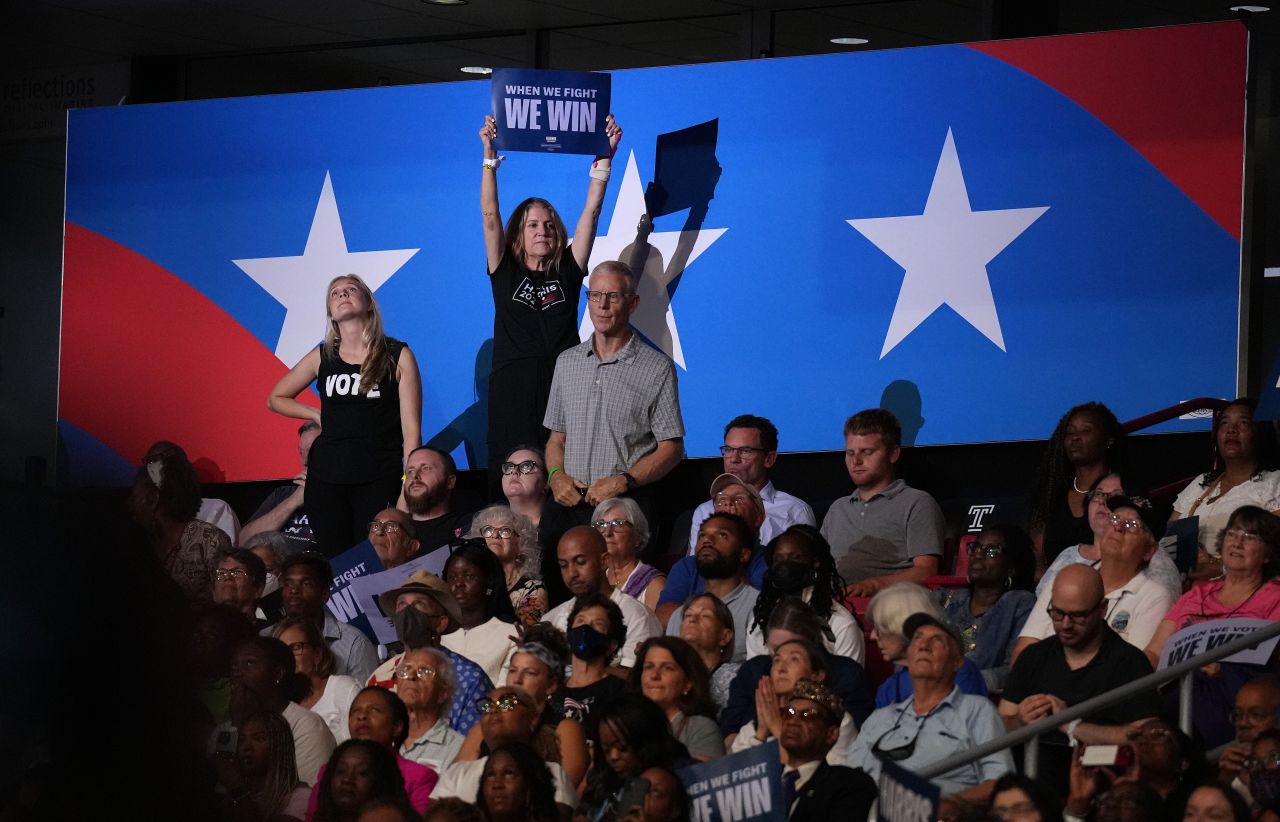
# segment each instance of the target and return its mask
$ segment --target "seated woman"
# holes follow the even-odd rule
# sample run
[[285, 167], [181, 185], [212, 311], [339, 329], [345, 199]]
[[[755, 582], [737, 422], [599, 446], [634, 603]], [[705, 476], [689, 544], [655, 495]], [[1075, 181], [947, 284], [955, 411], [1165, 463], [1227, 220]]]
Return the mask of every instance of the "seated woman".
[[691, 645], [710, 672], [709, 687], [712, 700], [718, 712], [724, 708], [728, 702], [730, 686], [741, 665], [730, 661], [735, 645], [735, 628], [732, 614], [724, 603], [713, 594], [703, 593], [694, 596], [685, 607], [681, 624], [680, 637]]
[[690, 818], [689, 800], [683, 783], [673, 771], [664, 766], [654, 766], [643, 771], [639, 776], [650, 784], [641, 804], [625, 810], [627, 815], [623, 818], [629, 822], [688, 822]]
[[609, 674], [609, 666], [616, 657], [627, 637], [621, 609], [608, 598], [598, 593], [589, 593], [576, 599], [569, 615], [567, 638], [571, 654], [571, 673], [564, 686], [553, 695], [553, 703], [561, 714], [582, 723], [589, 734], [594, 713], [626, 691], [624, 681]]
[[[257, 622], [258, 600], [262, 597], [266, 580], [266, 566], [258, 556], [248, 549], [232, 548], [217, 552], [213, 574], [213, 602], [230, 605], [245, 615], [249, 620]], [[266, 627], [264, 622], [260, 627]]]
[[1182, 811], [1171, 818], [1189, 822], [1250, 822], [1253, 816], [1244, 800], [1233, 790], [1211, 781], [1205, 781], [1191, 792]]
[[[1036, 597], [1051, 589], [1053, 581], [1059, 571], [1071, 564], [1091, 564], [1097, 568], [1101, 563], [1101, 541], [1113, 530], [1108, 503], [1110, 499], [1127, 496], [1121, 476], [1113, 472], [1107, 474], [1099, 480], [1086, 496], [1088, 525], [1092, 533], [1092, 541], [1071, 546], [1063, 550], [1044, 573], [1035, 589]], [[1161, 550], [1154, 553], [1147, 566], [1147, 573], [1175, 599], [1183, 593], [1182, 575], [1166, 551]]]
[[546, 546], [547, 550], [538, 549], [532, 565], [538, 569], [547, 601], [543, 611], [568, 600], [571, 595], [559, 573], [555, 548], [566, 530], [576, 524], [564, 508], [550, 503], [545, 455], [541, 448], [527, 444], [517, 446], [510, 451], [501, 466], [501, 482], [503, 494], [512, 511], [527, 518], [533, 526], [536, 538], [531, 540], [521, 537], [522, 548], [531, 552], [536, 545]]
[[[1154, 667], [1158, 663], [1166, 642], [1174, 633], [1190, 625], [1209, 620], [1235, 618], [1280, 619], [1280, 585], [1275, 578], [1280, 569], [1280, 519], [1257, 506], [1242, 506], [1233, 512], [1220, 536], [1219, 546], [1224, 572], [1224, 578], [1198, 582], [1168, 610], [1145, 650]], [[1222, 661], [1194, 676], [1194, 716], [1196, 727], [1208, 746], [1213, 747], [1231, 741], [1235, 733], [1227, 719], [1240, 686], [1258, 673], [1258, 667]]]
[[653, 566], [640, 561], [639, 557], [648, 542], [650, 534], [649, 524], [638, 504], [630, 498], [609, 498], [596, 506], [591, 516], [591, 522], [604, 538], [607, 546], [606, 561], [606, 573], [610, 584], [642, 602], [650, 611], [655, 609], [660, 595], [666, 584], [666, 575]]
[[[402, 778], [405, 793], [419, 813], [425, 811], [439, 776], [432, 769], [409, 760], [399, 754], [408, 735], [409, 715], [404, 703], [393, 691], [377, 686], [366, 686], [357, 696], [352, 704], [349, 716], [349, 738], [375, 742], [391, 751]], [[319, 795], [319, 786], [312, 792], [311, 809], [315, 808]]]
[[198, 697], [207, 713], [204, 719], [207, 730], [228, 723], [231, 692], [230, 670], [233, 653], [240, 645], [256, 636], [256, 627], [242, 613], [230, 606], [210, 603], [196, 610], [189, 643], [186, 648], [185, 661]]
[[348, 717], [351, 704], [362, 686], [349, 676], [334, 674], [337, 663], [319, 627], [313, 620], [286, 618], [273, 627], [272, 635], [287, 645], [294, 655], [297, 672], [307, 678], [309, 689], [305, 696], [299, 699], [299, 704], [322, 717], [339, 743], [348, 739]]
[[556, 804], [554, 784], [545, 763], [531, 747], [525, 743], [515, 742], [500, 747], [487, 757], [483, 769], [478, 804], [487, 822], [559, 822], [559, 812]]
[[1192, 788], [1209, 776], [1209, 769], [1202, 746], [1177, 728], [1176, 724], [1160, 718], [1153, 718], [1128, 729], [1127, 738], [1135, 753], [1135, 765], [1131, 772], [1137, 775], [1160, 796], [1163, 802], [1163, 818], [1176, 819], [1176, 813], [1184, 804]]
[[816, 614], [828, 623], [824, 644], [828, 651], [864, 664], [865, 656], [863, 632], [852, 614], [843, 603], [845, 584], [836, 568], [829, 544], [818, 529], [809, 525], [792, 525], [772, 540], [764, 550], [768, 567], [756, 605], [746, 643], [747, 658], [769, 653], [764, 641], [763, 630], [774, 607], [783, 596], [797, 596], [812, 607]]
[[437, 648], [423, 647], [406, 651], [394, 673], [396, 684], [396, 693], [404, 703], [409, 715], [408, 733], [400, 752], [407, 759], [429, 768], [439, 774], [455, 759], [464, 738], [449, 725], [449, 707], [456, 689], [456, 674], [450, 657]]
[[942, 604], [947, 620], [964, 637], [966, 656], [981, 670], [989, 692], [1001, 691], [1010, 666], [1010, 658], [1019, 633], [1035, 601], [1030, 589], [1034, 581], [1035, 561], [1033, 547], [1028, 536], [1017, 526], [1005, 523], [986, 527], [967, 548], [969, 559], [967, 588], [944, 590]]
[[991, 813], [998, 822], [1063, 822], [1060, 800], [1043, 783], [1012, 771], [998, 779], [992, 791]]
[[[802, 679], [824, 681], [827, 674], [824, 654], [821, 649], [805, 639], [794, 639], [781, 643], [773, 653], [773, 661], [768, 678], [761, 680], [758, 686], [756, 698], [757, 706], [756, 719], [741, 728], [734, 739], [731, 748], [732, 752], [738, 752], [780, 737], [782, 726], [782, 704], [791, 694], [797, 682]], [[826, 761], [832, 765], [844, 765], [857, 732], [853, 718], [846, 711], [842, 718], [837, 741], [827, 754]]]
[[[542, 550], [539, 544], [537, 528], [528, 517], [502, 505], [492, 505], [474, 514], [468, 538], [482, 538], [501, 564], [503, 581], [514, 611], [520, 623], [527, 626], [537, 623], [548, 609], [547, 593], [542, 580], [540, 566]], [[504, 472], [504, 488], [509, 478]]]
[[353, 738], [344, 742], [336, 748], [323, 770], [324, 774], [312, 795], [313, 810], [308, 812], [307, 822], [356, 822], [361, 807], [370, 800], [384, 797], [405, 798], [405, 787], [394, 756], [387, 747], [373, 741]]
[[1261, 810], [1256, 819], [1260, 822], [1280, 822], [1280, 730], [1273, 728], [1258, 734], [1252, 744], [1246, 768], [1242, 772], [1240, 779], [1247, 791], [1244, 797]]
[[242, 722], [238, 733], [236, 757], [238, 784], [234, 787], [227, 785], [236, 820], [260, 822], [286, 822], [293, 819], [299, 822], [305, 818], [310, 789], [298, 780], [292, 735], [288, 723], [278, 713], [263, 711], [251, 715]]
[[694, 759], [705, 762], [725, 754], [723, 740], [715, 720], [716, 711], [709, 694], [709, 676], [705, 664], [689, 643], [676, 637], [662, 636], [648, 639], [640, 647], [628, 681], [629, 691], [641, 693], [655, 703], [667, 717], [674, 736], [683, 744]]
[[599, 712], [598, 721], [592, 733], [592, 765], [579, 809], [580, 813], [590, 818], [599, 818], [611, 809], [620, 816], [627, 810], [616, 807], [621, 795], [632, 779], [652, 767], [682, 768], [693, 762], [684, 746], [672, 734], [670, 725], [661, 709], [652, 701], [640, 694], [626, 693]]
[[[565, 669], [569, 666], [569, 653], [564, 635], [545, 622], [530, 627], [525, 631], [523, 640], [514, 653], [505, 684], [520, 689], [529, 695], [536, 706], [542, 706], [533, 733], [533, 739], [541, 740], [547, 751], [556, 751], [556, 760], [563, 768], [574, 786], [580, 785], [588, 766], [588, 753], [582, 724], [564, 717], [552, 707], [552, 695], [563, 686]], [[483, 740], [482, 730], [478, 724], [471, 729], [457, 756], [458, 761], [473, 760], [487, 755], [489, 751]]]
[[1175, 499], [1171, 520], [1194, 516], [1198, 518], [1200, 551], [1193, 579], [1209, 579], [1222, 574], [1222, 558], [1216, 551], [1219, 534], [1231, 514], [1242, 505], [1253, 505], [1272, 512], [1280, 511], [1280, 474], [1274, 429], [1267, 422], [1257, 423], [1254, 419], [1254, 402], [1247, 398], [1237, 398], [1214, 414], [1211, 438], [1212, 457], [1209, 471], [1189, 484]]
[[443, 576], [461, 611], [461, 621], [456, 629], [439, 639], [442, 646], [480, 665], [493, 683], [503, 681], [515, 643], [512, 638], [517, 633], [515, 612], [505, 586], [503, 571], [497, 558], [482, 539], [470, 539], [454, 549], [445, 563]]
[[[926, 613], [943, 622], [947, 618], [931, 592], [919, 585], [904, 582], [893, 584], [874, 595], [868, 604], [866, 615], [872, 627], [870, 637], [877, 645], [884, 659], [894, 665], [894, 673], [880, 685], [876, 692], [875, 704], [877, 708], [903, 701], [913, 693], [910, 674], [905, 667], [908, 641], [903, 635], [903, 626], [907, 618], [916, 613]], [[956, 686], [964, 693], [986, 696], [988, 692], [982, 672], [967, 656], [956, 676]]]
[[[566, 812], [576, 804], [577, 794], [563, 768], [555, 761], [554, 734], [539, 733], [535, 736], [540, 711], [530, 696], [519, 688], [505, 686], [494, 689], [476, 705], [481, 714], [479, 725], [485, 744], [491, 752], [513, 743], [530, 744], [545, 763], [554, 783], [556, 803], [565, 806]], [[457, 760], [444, 772], [432, 798], [457, 797], [469, 802], [476, 802], [488, 756], [472, 760]]]

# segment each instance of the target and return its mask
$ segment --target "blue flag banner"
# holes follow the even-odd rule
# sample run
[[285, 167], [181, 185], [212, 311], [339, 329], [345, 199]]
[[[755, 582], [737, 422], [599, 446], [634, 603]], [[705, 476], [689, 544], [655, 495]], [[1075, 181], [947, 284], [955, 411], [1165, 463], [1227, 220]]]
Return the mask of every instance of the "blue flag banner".
[[329, 600], [325, 603], [331, 615], [340, 622], [347, 623], [360, 630], [373, 641], [374, 631], [367, 617], [358, 604], [353, 583], [362, 577], [383, 572], [383, 565], [371, 543], [366, 540], [330, 560], [330, 566], [333, 573]]
[[787, 815], [782, 792], [782, 769], [778, 741], [771, 740], [762, 745], [680, 770], [678, 775], [685, 786], [690, 802], [690, 818], [695, 822], [785, 822]]
[[[1067, 407], [1099, 399], [1125, 420], [1193, 397], [1235, 394], [1246, 32], [1233, 22], [1048, 38], [613, 72], [595, 98], [544, 95], [547, 87], [584, 93], [583, 81], [497, 73], [494, 83], [527, 91], [500, 104], [499, 119], [520, 99], [527, 139], [535, 100], [545, 135], [550, 103], [595, 103], [596, 132], [565, 132], [604, 141], [605, 92], [617, 92], [623, 137], [614, 161], [588, 266], [622, 258], [638, 272], [636, 332], [675, 363], [689, 456], [718, 456], [724, 423], [743, 412], [768, 416], [778, 427], [783, 452], [840, 450], [842, 422], [856, 410], [883, 405], [902, 415], [907, 443], [929, 445], [1045, 438]], [[492, 97], [488, 81], [74, 110], [69, 112], [59, 421], [70, 480], [131, 477], [150, 443], [164, 435], [235, 482], [296, 474], [296, 422], [266, 410], [267, 393], [324, 335], [324, 290], [332, 276], [355, 271], [374, 289], [387, 333], [407, 342], [421, 363], [423, 441], [440, 438], [463, 466], [485, 443], [488, 380], [494, 307], [479, 210], [481, 118]], [[584, 157], [519, 154], [504, 162], [498, 176], [503, 217], [528, 196], [546, 197], [574, 230], [591, 182]], [[1169, 421], [1160, 430], [1206, 430], [1201, 419]]]
[[547, 152], [596, 156], [609, 154], [609, 143], [604, 124], [610, 111], [611, 77], [606, 73], [521, 69], [494, 69], [492, 76], [492, 107], [497, 126], [496, 148], [500, 151]]
[[879, 781], [879, 794], [876, 814], [877, 822], [934, 822], [938, 817], [941, 790], [931, 782], [897, 765], [891, 761], [882, 758], [882, 766]]
[[445, 546], [392, 569], [362, 576], [354, 580], [349, 590], [349, 597], [361, 613], [361, 617], [371, 630], [366, 631], [375, 643], [386, 645], [397, 640], [395, 629], [389, 614], [384, 614], [378, 599], [380, 595], [400, 586], [416, 571], [427, 571], [443, 577], [443, 567], [450, 554], [449, 546]]

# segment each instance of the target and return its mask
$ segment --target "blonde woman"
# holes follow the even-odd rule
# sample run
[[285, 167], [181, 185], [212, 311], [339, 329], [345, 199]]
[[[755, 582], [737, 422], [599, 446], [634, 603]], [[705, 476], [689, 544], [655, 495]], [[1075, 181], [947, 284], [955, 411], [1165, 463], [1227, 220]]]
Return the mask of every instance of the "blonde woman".
[[[331, 558], [363, 540], [374, 515], [398, 498], [404, 461], [420, 441], [421, 387], [417, 362], [406, 344], [384, 334], [380, 311], [368, 286], [355, 274], [336, 277], [327, 288], [327, 331], [323, 342], [309, 353], [271, 389], [267, 407], [281, 415], [318, 422], [323, 431], [313, 444], [308, 459], [304, 503], [318, 548]], [[296, 399], [314, 381], [322, 404], [318, 409]]]

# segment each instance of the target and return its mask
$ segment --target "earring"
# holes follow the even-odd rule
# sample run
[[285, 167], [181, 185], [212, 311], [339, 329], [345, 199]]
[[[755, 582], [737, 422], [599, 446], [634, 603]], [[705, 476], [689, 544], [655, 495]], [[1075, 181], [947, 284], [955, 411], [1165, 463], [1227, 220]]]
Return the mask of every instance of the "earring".
[[487, 594], [485, 595], [490, 595], [494, 592], [492, 588], [487, 588], [485, 592]]

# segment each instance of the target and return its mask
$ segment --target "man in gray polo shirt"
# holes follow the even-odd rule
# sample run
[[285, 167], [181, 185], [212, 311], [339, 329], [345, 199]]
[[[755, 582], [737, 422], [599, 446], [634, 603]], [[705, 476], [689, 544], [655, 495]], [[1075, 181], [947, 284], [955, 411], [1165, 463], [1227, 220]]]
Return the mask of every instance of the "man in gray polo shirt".
[[684, 429], [679, 408], [676, 373], [671, 360], [642, 341], [628, 324], [639, 303], [633, 271], [623, 262], [607, 261], [594, 268], [588, 283], [588, 312], [595, 331], [589, 340], [562, 353], [557, 359], [544, 424], [551, 432], [546, 448], [550, 490], [556, 501], [567, 509], [585, 503], [593, 506], [609, 498], [621, 496], [663, 478], [682, 459]]
[[944, 538], [944, 517], [938, 504], [929, 494], [909, 487], [895, 475], [900, 452], [901, 425], [890, 411], [878, 408], [865, 410], [850, 417], [845, 424], [845, 464], [856, 489], [851, 496], [834, 501], [826, 515], [820, 530], [831, 546], [834, 559], [851, 596], [870, 596], [894, 582], [907, 581], [919, 583], [938, 573]]

